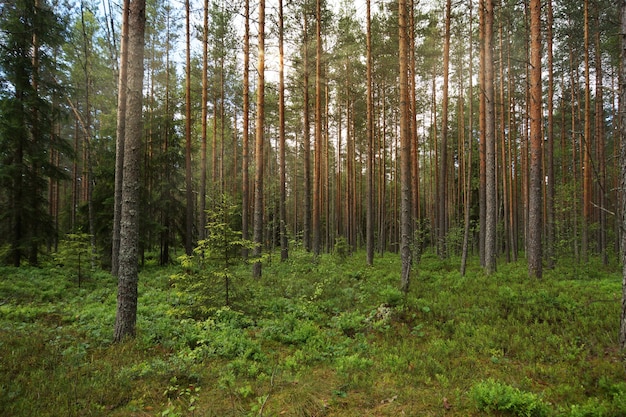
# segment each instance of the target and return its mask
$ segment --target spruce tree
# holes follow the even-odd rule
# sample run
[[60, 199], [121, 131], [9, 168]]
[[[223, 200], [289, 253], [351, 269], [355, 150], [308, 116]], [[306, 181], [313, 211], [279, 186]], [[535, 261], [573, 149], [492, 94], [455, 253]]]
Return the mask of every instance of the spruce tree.
[[53, 150], [68, 154], [70, 149], [65, 142], [53, 136], [52, 126], [59, 110], [53, 104], [54, 98], [60, 95], [56, 55], [65, 38], [64, 25], [45, 0], [17, 0], [0, 3], [0, 70], [1, 78], [0, 95], [0, 244], [9, 244], [8, 259], [4, 260], [18, 267], [26, 256], [31, 264], [37, 264], [39, 246], [54, 233], [52, 221], [47, 210], [46, 191], [49, 178], [59, 178], [62, 174], [50, 161], [49, 152]]

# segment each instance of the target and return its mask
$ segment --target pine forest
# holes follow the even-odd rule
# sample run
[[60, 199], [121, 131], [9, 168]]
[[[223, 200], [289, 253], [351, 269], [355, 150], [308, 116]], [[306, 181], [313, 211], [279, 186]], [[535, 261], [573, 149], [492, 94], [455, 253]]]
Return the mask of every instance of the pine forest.
[[10, 416], [265, 416], [623, 416], [626, 409], [626, 0], [112, 0], [0, 0], [0, 414]]

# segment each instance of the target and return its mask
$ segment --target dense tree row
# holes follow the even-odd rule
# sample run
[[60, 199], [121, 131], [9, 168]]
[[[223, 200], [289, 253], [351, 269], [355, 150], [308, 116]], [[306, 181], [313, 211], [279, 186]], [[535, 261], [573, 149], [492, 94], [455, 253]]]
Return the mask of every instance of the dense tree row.
[[[563, 257], [582, 261], [599, 254], [608, 263], [619, 250], [620, 243], [619, 66], [618, 9], [608, 0], [509, 0], [344, 2], [335, 9], [325, 0], [244, 4], [224, 0], [188, 1], [182, 11], [170, 1], [146, 1], [143, 113], [135, 167], [138, 171], [138, 257], [154, 254], [166, 265], [181, 247], [189, 254], [197, 241], [206, 238], [206, 212], [228, 195], [242, 205], [232, 224], [258, 243], [254, 255], [280, 247], [282, 260], [288, 257], [288, 245], [301, 246], [315, 254], [331, 250], [338, 239], [344, 239], [352, 250], [367, 247], [369, 263], [375, 262], [375, 253], [402, 252], [404, 287], [408, 289], [411, 264], [431, 245], [442, 258], [462, 254], [479, 254], [487, 273], [496, 269], [496, 259], [511, 260], [527, 255], [530, 274], [540, 277], [542, 266], [551, 267]], [[55, 249], [59, 236], [81, 230], [92, 236], [93, 258], [118, 273], [122, 218], [125, 121], [128, 116], [124, 59], [125, 32], [118, 4], [82, 0], [68, 6], [48, 0], [19, 0], [0, 3], [0, 107], [0, 252], [7, 264], [36, 263], [38, 254]], [[261, 276], [261, 264], [255, 261], [255, 275]]]

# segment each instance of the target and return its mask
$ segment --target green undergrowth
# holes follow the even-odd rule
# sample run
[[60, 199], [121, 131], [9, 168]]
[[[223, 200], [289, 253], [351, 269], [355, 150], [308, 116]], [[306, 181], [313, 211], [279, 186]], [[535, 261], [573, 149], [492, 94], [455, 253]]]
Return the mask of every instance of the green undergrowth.
[[376, 258], [374, 267], [366, 267], [364, 252], [350, 256], [324, 255], [317, 258], [308, 253], [293, 250], [288, 261], [280, 262], [276, 253], [264, 259], [262, 279], [251, 279], [249, 264], [232, 265], [227, 282], [210, 265], [189, 263], [165, 268], [146, 266], [140, 274], [137, 337], [122, 344], [111, 344], [115, 315], [116, 281], [104, 272], [92, 272], [78, 284], [75, 273], [66, 267], [0, 268], [0, 416], [390, 416], [401, 415], [426, 416], [626, 416], [626, 375], [623, 356], [617, 349], [621, 292], [619, 267], [607, 268], [593, 260], [587, 265], [562, 261], [540, 281], [528, 279], [525, 263], [499, 264], [498, 272], [487, 278], [477, 264], [470, 263], [466, 277], [459, 276], [457, 259], [441, 260], [427, 252], [414, 272], [411, 291], [406, 298], [398, 289], [400, 260], [393, 253]]

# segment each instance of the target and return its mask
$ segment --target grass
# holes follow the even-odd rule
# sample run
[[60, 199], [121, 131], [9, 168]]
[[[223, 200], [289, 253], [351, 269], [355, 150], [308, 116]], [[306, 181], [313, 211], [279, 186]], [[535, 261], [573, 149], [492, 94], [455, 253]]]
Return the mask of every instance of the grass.
[[442, 261], [427, 252], [418, 267], [407, 299], [398, 291], [399, 259], [391, 254], [376, 258], [374, 267], [366, 267], [363, 252], [341, 260], [329, 254], [315, 259], [308, 253], [293, 251], [289, 262], [267, 261], [260, 281], [249, 279], [249, 266], [234, 267], [229, 284], [229, 307], [222, 305], [223, 282], [200, 268], [146, 266], [141, 273], [137, 339], [116, 345], [111, 344], [116, 302], [116, 283], [107, 273], [93, 273], [78, 286], [74, 274], [61, 268], [0, 268], [0, 416], [368, 416], [626, 416], [626, 384], [623, 354], [617, 350], [621, 288], [620, 268], [562, 262], [541, 281], [528, 280], [525, 263], [501, 264], [497, 273], [487, 278], [477, 264], [470, 264], [466, 277], [459, 276], [456, 259]]

